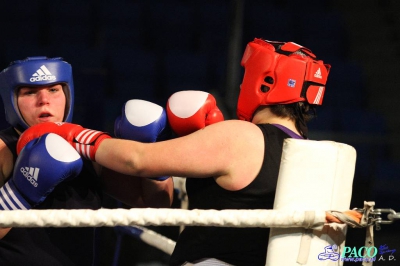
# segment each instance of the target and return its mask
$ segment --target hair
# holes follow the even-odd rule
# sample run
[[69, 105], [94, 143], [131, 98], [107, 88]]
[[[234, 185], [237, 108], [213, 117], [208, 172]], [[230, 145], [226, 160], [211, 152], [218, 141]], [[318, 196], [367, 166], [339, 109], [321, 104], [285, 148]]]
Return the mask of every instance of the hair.
[[272, 113], [277, 116], [283, 118], [289, 118], [295, 121], [296, 128], [303, 137], [307, 139], [308, 133], [308, 129], [307, 124], [312, 118], [316, 117], [315, 106], [311, 105], [306, 102], [297, 102], [290, 104], [281, 104], [273, 105], [269, 106]]
[[[315, 106], [310, 104], [306, 102], [296, 102], [291, 104], [283, 104], [271, 105], [270, 108], [271, 112], [277, 116], [283, 118], [289, 118], [295, 121], [296, 128], [303, 137], [307, 139], [308, 133], [308, 129], [307, 124], [312, 118], [316, 117], [316, 113]], [[304, 57], [310, 57], [303, 52], [299, 50], [290, 55]], [[280, 50], [281, 46], [280, 44], [279, 48]]]

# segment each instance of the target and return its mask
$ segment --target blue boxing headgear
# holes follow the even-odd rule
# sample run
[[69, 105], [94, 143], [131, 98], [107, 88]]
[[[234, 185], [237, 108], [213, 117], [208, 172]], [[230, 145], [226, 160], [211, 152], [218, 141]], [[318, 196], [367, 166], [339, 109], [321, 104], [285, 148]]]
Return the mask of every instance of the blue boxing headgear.
[[72, 68], [70, 64], [64, 61], [60, 57], [54, 58], [49, 58], [42, 56], [38, 57], [28, 57], [25, 59], [11, 62], [9, 66], [0, 73], [0, 93], [4, 104], [6, 120], [13, 126], [22, 131], [28, 128], [29, 126], [20, 114], [17, 102], [17, 96], [18, 88], [23, 87], [49, 86], [55, 84], [61, 84], [66, 97], [66, 106], [64, 116], [64, 122], [70, 122], [72, 121], [74, 101], [74, 90], [72, 74]]

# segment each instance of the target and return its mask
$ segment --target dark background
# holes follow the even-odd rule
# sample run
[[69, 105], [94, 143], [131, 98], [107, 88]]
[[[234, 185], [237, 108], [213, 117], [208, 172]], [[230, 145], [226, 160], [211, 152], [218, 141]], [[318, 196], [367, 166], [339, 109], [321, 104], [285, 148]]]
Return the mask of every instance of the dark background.
[[[1, 35], [0, 40], [0, 66], [2, 70], [12, 61], [31, 56], [60, 56], [73, 65], [75, 96], [74, 122], [90, 128], [112, 132], [114, 120], [127, 100], [137, 98], [152, 101], [164, 106], [169, 96], [175, 91], [192, 89], [210, 92], [216, 97], [226, 119], [235, 118], [237, 94], [243, 71], [240, 66], [240, 60], [246, 44], [257, 37], [273, 40], [296, 42], [311, 49], [319, 58], [332, 65], [323, 105], [317, 109], [318, 118], [310, 123], [311, 138], [321, 140], [327, 139], [350, 144], [357, 149], [357, 160], [351, 207], [363, 207], [363, 200], [376, 201], [376, 208], [391, 208], [399, 211], [400, 171], [399, 75], [400, 1], [353, 1], [284, 0], [280, 1], [210, 0], [201, 1], [157, 0], [136, 1], [120, 0], [109, 1], [59, 0], [19, 0], [0, 2]], [[100, 255], [98, 265], [111, 265], [117, 237], [121, 236], [121, 251], [119, 265], [165, 265], [169, 256], [131, 236], [118, 234], [112, 228], [101, 228], [99, 232]], [[400, 250], [399, 236], [400, 228], [398, 222], [391, 225], [385, 225], [376, 234], [376, 246], [383, 244]], [[363, 246], [364, 229], [349, 229], [346, 246]], [[175, 227], [157, 227], [153, 229], [175, 240], [179, 229]], [[1, 115], [0, 123], [3, 128], [8, 126]], [[374, 265], [385, 265], [390, 262], [378, 262]], [[115, 206], [115, 202], [109, 200], [109, 207]], [[173, 206], [179, 208], [177, 200]]]

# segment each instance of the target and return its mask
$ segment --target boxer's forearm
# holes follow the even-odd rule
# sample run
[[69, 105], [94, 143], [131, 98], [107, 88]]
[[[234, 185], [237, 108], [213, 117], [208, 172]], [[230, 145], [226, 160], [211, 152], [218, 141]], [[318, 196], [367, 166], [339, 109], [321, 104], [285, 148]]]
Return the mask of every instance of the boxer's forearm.
[[138, 142], [126, 140], [118, 139], [105, 139], [99, 146], [96, 153], [96, 162], [103, 166], [118, 172], [129, 175], [139, 175], [140, 173], [137, 163], [140, 151], [143, 144]]
[[145, 179], [147, 178], [142, 179], [142, 197], [143, 201], [146, 206], [151, 206], [155, 208], [166, 208], [171, 207], [173, 199], [173, 192], [174, 186], [172, 177], [171, 177], [163, 181], [159, 181], [150, 179]]

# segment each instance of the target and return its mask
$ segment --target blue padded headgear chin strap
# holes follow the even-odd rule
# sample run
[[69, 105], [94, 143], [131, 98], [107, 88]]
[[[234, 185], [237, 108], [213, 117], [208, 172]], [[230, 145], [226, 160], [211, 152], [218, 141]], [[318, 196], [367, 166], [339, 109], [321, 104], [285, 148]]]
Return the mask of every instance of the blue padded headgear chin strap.
[[9, 66], [0, 73], [0, 94], [2, 98], [5, 110], [5, 116], [8, 123], [22, 132], [30, 126], [28, 125], [20, 114], [17, 102], [17, 92], [18, 88], [23, 87], [50, 86], [48, 85], [61, 84], [67, 100], [64, 117], [64, 122], [72, 122], [74, 99], [74, 90], [72, 72], [72, 66], [59, 57], [55, 58], [49, 58], [42, 56], [36, 57], [28, 57], [23, 60], [12, 61]]

